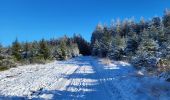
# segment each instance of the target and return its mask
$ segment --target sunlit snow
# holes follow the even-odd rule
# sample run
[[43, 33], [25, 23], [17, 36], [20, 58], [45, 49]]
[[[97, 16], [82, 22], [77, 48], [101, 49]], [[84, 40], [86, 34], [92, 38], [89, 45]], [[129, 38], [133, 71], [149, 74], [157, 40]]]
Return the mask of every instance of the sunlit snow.
[[20, 66], [16, 68], [12, 68], [6, 71], [0, 72], [0, 100], [9, 99], [17, 99], [15, 100], [22, 99], [40, 99], [69, 100], [76, 99], [81, 100], [79, 99], [94, 100], [159, 100], [157, 99], [164, 100], [170, 100], [170, 83], [161, 80], [157, 77], [145, 76], [142, 71], [136, 71], [130, 64], [123, 62], [118, 62], [114, 61], [107, 65], [102, 64], [100, 59], [98, 59], [88, 56], [90, 57], [78, 57], [70, 60], [64, 61], [57, 61], [43, 65], [34, 65]]

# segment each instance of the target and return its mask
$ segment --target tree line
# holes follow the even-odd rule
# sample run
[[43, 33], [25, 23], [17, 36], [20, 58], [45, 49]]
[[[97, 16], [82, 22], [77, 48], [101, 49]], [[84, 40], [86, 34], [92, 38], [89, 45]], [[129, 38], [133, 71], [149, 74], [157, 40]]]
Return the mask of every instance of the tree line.
[[96, 28], [92, 34], [91, 41], [91, 52], [93, 56], [104, 57], [115, 60], [125, 60], [129, 62], [138, 68], [144, 68], [144, 67], [148, 70], [153, 70], [162, 71], [169, 70], [170, 66], [170, 10], [166, 10], [163, 17], [162, 18], [158, 17], [154, 17], [150, 20], [146, 20], [142, 17], [139, 22], [136, 22], [132, 19], [127, 19], [123, 21], [118, 20], [115, 22], [112, 21], [110, 26], [99, 24], [96, 27]]
[[75, 35], [70, 38], [66, 36], [59, 39], [55, 39], [47, 40], [43, 39], [39, 41], [21, 43], [16, 39], [10, 47], [2, 47], [0, 44], [0, 65], [3, 69], [4, 66], [13, 67], [15, 62], [23, 64], [38, 63], [44, 63], [51, 60], [63, 60], [78, 56], [81, 54], [84, 55], [90, 55], [100, 57], [105, 57], [114, 60], [125, 60], [129, 62], [138, 68], [145, 68], [149, 70], [155, 69], [159, 71], [166, 71], [170, 69], [170, 10], [165, 10], [164, 14], [162, 18], [158, 17], [154, 17], [150, 20], [146, 20], [142, 17], [139, 22], [136, 22], [132, 19], [126, 19], [122, 21], [118, 20], [115, 23], [113, 20], [109, 26], [100, 24], [97, 25], [96, 28], [92, 34], [91, 39], [91, 43], [87, 42], [81, 35]]
[[0, 69], [15, 67], [17, 62], [17, 64], [24, 64], [41, 63], [39, 64], [45, 63], [52, 60], [64, 60], [78, 56], [81, 54], [84, 55], [90, 55], [90, 43], [89, 43], [80, 35], [76, 35], [76, 33], [73, 37], [69, 37], [65, 36], [61, 38], [57, 39], [53, 39], [47, 40], [43, 39], [39, 41], [28, 42], [20, 43], [17, 38], [10, 47], [2, 47], [2, 45], [0, 45]]

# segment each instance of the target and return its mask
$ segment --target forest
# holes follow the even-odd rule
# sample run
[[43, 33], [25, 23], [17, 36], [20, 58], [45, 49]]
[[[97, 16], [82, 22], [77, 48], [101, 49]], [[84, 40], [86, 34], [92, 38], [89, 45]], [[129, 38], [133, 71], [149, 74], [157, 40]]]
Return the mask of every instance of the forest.
[[170, 10], [165, 10], [164, 14], [162, 18], [158, 17], [154, 17], [150, 20], [146, 20], [142, 17], [137, 23], [134, 19], [126, 19], [122, 21], [121, 20], [111, 21], [110, 25], [103, 25], [99, 23], [96, 27], [92, 34], [91, 38], [91, 42], [86, 41], [83, 36], [75, 34], [73, 37], [69, 37], [65, 36], [61, 38], [55, 39], [55, 38], [48, 40], [43, 39], [39, 41], [27, 42], [19, 42], [17, 38], [10, 47], [5, 47], [0, 44], [0, 70], [5, 70], [20, 65], [33, 64], [37, 63], [42, 64], [55, 60], [65, 60], [82, 55], [87, 56], [91, 55], [96, 57], [105, 58], [112, 60], [122, 61], [126, 61], [130, 63], [138, 69], [144, 68], [151, 72], [157, 73], [164, 72], [170, 72]]

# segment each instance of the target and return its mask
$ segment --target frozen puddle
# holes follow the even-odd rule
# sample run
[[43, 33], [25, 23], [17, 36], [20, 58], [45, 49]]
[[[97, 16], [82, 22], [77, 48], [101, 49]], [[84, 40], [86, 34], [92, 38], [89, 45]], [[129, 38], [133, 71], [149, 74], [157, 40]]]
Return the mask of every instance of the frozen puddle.
[[43, 65], [36, 65], [20, 66], [0, 73], [0, 100], [9, 100], [32, 99], [36, 100], [39, 99], [52, 100], [50, 99], [57, 100], [78, 100], [82, 99], [87, 100], [146, 100], [170, 100], [170, 84], [153, 77], [138, 76], [132, 66], [126, 63], [122, 62], [115, 62], [109, 65], [102, 65], [100, 60], [95, 59], [92, 57], [79, 57], [66, 61], [55, 61], [55, 62]]

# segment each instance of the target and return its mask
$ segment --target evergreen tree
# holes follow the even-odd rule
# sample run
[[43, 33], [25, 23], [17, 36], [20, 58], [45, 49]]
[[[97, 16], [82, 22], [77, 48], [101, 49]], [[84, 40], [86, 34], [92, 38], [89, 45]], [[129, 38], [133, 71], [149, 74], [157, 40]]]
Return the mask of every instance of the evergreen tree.
[[24, 51], [23, 54], [24, 58], [27, 59], [30, 57], [30, 53], [31, 47], [29, 43], [27, 41], [24, 45], [23, 50]]
[[140, 33], [141, 32], [146, 28], [147, 28], [145, 20], [142, 16], [139, 23], [140, 30], [139, 28]]
[[129, 32], [130, 30], [129, 23], [128, 25], [128, 20], [125, 20], [123, 23], [122, 28], [122, 32], [121, 36], [125, 37]]
[[74, 43], [70, 45], [71, 47], [70, 48], [71, 52], [71, 56], [74, 57], [78, 56], [79, 55], [79, 51], [78, 46], [76, 43]]
[[149, 32], [148, 33], [150, 38], [154, 39], [155, 41], [159, 39], [158, 38], [159, 30], [155, 27], [157, 26], [152, 25], [148, 30]]
[[32, 58], [38, 56], [39, 50], [39, 43], [37, 41], [33, 41], [31, 44], [31, 50], [30, 48], [31, 54], [31, 56]]
[[165, 28], [170, 27], [170, 10], [166, 9], [163, 17], [163, 23]]
[[135, 54], [139, 44], [139, 41], [136, 33], [135, 32], [134, 33], [132, 29], [128, 34], [127, 38], [127, 42], [125, 51], [126, 55], [134, 55]]
[[99, 56], [100, 49], [100, 45], [98, 40], [97, 40], [93, 43], [92, 50], [92, 55], [95, 56]]
[[97, 40], [101, 39], [103, 32], [104, 27], [100, 24], [99, 23], [96, 27], [95, 31], [92, 33], [91, 40], [91, 44], [92, 44]]
[[121, 36], [117, 35], [112, 39], [112, 41], [110, 45], [110, 49], [109, 47], [107, 56], [108, 57], [115, 60], [121, 60], [122, 59], [124, 55], [125, 43], [125, 38], [121, 38]]
[[121, 23], [119, 19], [117, 19], [116, 26], [116, 33], [120, 35], [122, 34], [122, 28], [121, 30], [122, 26], [121, 28]]
[[129, 24], [130, 30], [132, 30], [134, 32], [138, 33], [138, 29], [137, 31], [138, 27], [137, 29], [137, 23], [135, 23], [134, 18], [133, 16], [130, 20], [129, 18]]
[[75, 43], [77, 43], [79, 50], [80, 54], [84, 55], [87, 56], [85, 55], [90, 55], [91, 53], [90, 47], [90, 43], [89, 43], [83, 38], [82, 37], [80, 34], [78, 35], [74, 35], [73, 39]]
[[55, 51], [54, 49], [53, 55], [56, 60], [63, 60], [64, 59], [62, 55], [62, 51], [60, 47], [58, 46], [56, 46]]
[[49, 57], [50, 54], [49, 49], [47, 43], [44, 39], [42, 39], [39, 44], [40, 48], [39, 49], [40, 56], [42, 56], [46, 61], [50, 56]]
[[113, 37], [111, 33], [106, 26], [105, 28], [104, 26], [104, 32], [102, 37], [100, 41], [99, 39], [101, 49], [100, 47], [100, 54], [98, 54], [102, 57], [106, 57], [108, 53], [108, 51], [111, 45], [112, 37]]
[[145, 67], [150, 70], [151, 68], [156, 67], [157, 61], [158, 60], [157, 57], [157, 52], [159, 48], [159, 46], [157, 42], [153, 39], [149, 37], [149, 31], [145, 30], [144, 30], [141, 37], [141, 41], [139, 46], [138, 48], [137, 55], [133, 57], [132, 61], [131, 59], [132, 63], [132, 64], [136, 65], [134, 66]]
[[157, 50], [158, 50], [159, 46], [156, 41], [151, 38], [150, 37], [149, 35], [151, 34], [149, 32], [151, 31], [148, 31], [144, 30], [144, 31], [141, 38], [142, 38], [142, 41], [141, 42], [138, 50], [142, 51], [140, 52], [144, 51], [151, 52], [149, 51], [153, 52]]
[[19, 42], [18, 43], [18, 39], [17, 39], [13, 42], [12, 46], [11, 50], [12, 48], [12, 55], [17, 59], [15, 60], [19, 60], [17, 61], [21, 60], [21, 46]]
[[110, 30], [113, 31], [115, 30], [115, 20], [111, 20], [110, 24], [111, 22], [110, 26]]
[[67, 37], [66, 37], [62, 39], [60, 43], [60, 47], [59, 47], [61, 51], [61, 58], [62, 60], [67, 59], [68, 55], [67, 57], [68, 53], [68, 51], [66, 41]]
[[152, 25], [156, 28], [160, 28], [161, 24], [161, 19], [159, 17], [156, 17], [152, 18]]

